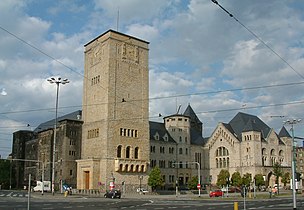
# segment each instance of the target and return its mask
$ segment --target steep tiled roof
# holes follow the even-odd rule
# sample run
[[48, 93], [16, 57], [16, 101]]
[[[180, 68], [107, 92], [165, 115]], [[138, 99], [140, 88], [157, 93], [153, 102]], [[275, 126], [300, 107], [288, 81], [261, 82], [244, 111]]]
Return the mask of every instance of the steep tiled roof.
[[288, 132], [285, 127], [286, 126], [283, 126], [280, 131], [279, 133], [279, 137], [287, 137], [291, 138], [290, 134]]
[[197, 132], [197, 130], [195, 129], [190, 129], [191, 144], [197, 145], [201, 145], [202, 146], [206, 144], [204, 143], [206, 143], [208, 139], [204, 139], [201, 134], [202, 133]]
[[265, 139], [268, 135], [271, 130], [272, 129], [256, 116], [240, 112], [228, 123], [233, 131], [237, 136], [237, 137], [241, 142], [241, 136], [242, 132], [249, 131], [257, 131], [261, 132], [262, 139]]
[[[74, 112], [73, 112], [57, 118], [57, 122], [59, 122], [63, 120], [81, 120], [82, 112], [83, 111], [79, 110]], [[46, 122], [40, 124], [34, 131], [35, 132], [39, 132], [53, 128], [54, 128], [54, 126], [55, 120], [53, 119]]]
[[166, 129], [164, 123], [155, 122], [149, 121], [150, 133], [150, 140], [156, 140], [155, 137], [156, 134], [160, 135], [159, 136], [159, 141], [165, 141], [165, 139], [163, 138], [167, 133], [168, 138], [168, 142], [176, 143]]

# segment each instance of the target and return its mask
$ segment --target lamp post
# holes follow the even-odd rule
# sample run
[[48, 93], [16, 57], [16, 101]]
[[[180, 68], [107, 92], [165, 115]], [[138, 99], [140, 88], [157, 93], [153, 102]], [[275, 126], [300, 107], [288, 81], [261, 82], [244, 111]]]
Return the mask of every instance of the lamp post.
[[141, 184], [143, 177], [143, 175], [140, 175], [138, 176], [139, 180], [139, 194], [142, 194], [142, 189]]
[[55, 113], [55, 117], [53, 141], [52, 164], [52, 194], [54, 195], [55, 176], [55, 162], [56, 144], [56, 139], [57, 121], [58, 103], [59, 85], [62, 84], [64, 85], [65, 84], [69, 83], [69, 80], [67, 79], [63, 79], [63, 81], [60, 77], [56, 78], [53, 77], [46, 80], [52, 84], [56, 84], [56, 100]]
[[295, 174], [296, 170], [295, 172], [296, 153], [295, 155], [296, 145], [294, 139], [294, 124], [300, 123], [301, 119], [291, 119], [293, 120], [288, 120], [283, 123], [291, 125], [292, 139], [292, 172], [292, 186], [293, 204], [293, 210], [295, 210], [297, 209], [296, 204], [296, 193]]

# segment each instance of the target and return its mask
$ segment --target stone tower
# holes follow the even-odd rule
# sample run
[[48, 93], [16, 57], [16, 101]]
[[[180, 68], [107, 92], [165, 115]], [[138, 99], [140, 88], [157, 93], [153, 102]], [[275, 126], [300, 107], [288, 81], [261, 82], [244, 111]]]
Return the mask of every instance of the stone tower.
[[77, 161], [77, 189], [108, 189], [110, 185], [116, 184], [117, 189], [123, 183], [127, 186], [137, 187], [140, 181], [142, 185], [147, 183], [147, 171], [149, 160], [149, 134], [148, 101], [149, 76], [148, 67], [148, 42], [111, 30], [109, 30], [85, 45], [85, 63], [83, 93], [83, 127], [81, 159]]

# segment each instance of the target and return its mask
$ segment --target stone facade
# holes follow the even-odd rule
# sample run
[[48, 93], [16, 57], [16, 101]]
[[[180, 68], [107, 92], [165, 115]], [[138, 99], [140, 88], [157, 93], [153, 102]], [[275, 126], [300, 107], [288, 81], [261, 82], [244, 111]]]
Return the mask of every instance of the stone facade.
[[27, 164], [23, 161], [18, 161], [20, 160], [24, 160], [27, 154], [27, 152], [26, 143], [32, 140], [35, 136], [33, 132], [31, 131], [23, 130], [19, 130], [21, 131], [14, 132], [13, 135], [13, 141], [11, 158], [13, 159], [17, 159], [18, 160], [12, 161], [12, 181], [13, 185], [12, 188], [21, 188], [28, 183], [28, 176], [25, 176], [25, 166], [29, 165]]
[[[78, 120], [64, 119], [57, 123], [56, 145], [55, 162], [55, 188], [60, 189], [60, 185], [65, 183], [74, 188], [76, 187], [76, 181], [77, 169], [75, 160], [79, 159], [81, 154], [81, 148], [82, 126], [82, 121]], [[53, 133], [54, 129], [49, 129], [44, 131], [39, 132], [38, 137], [38, 162], [44, 164], [44, 180], [51, 180], [52, 173], [52, 169]], [[42, 177], [42, 164], [39, 164], [39, 167], [37, 171], [37, 177]]]
[[120, 183], [124, 182], [127, 187], [131, 188], [138, 184], [138, 177], [143, 177], [142, 182], [143, 184], [147, 183], [147, 169], [149, 161], [149, 136], [148, 113], [148, 89], [149, 85], [148, 58], [148, 45], [149, 43], [130, 36], [110, 30], [85, 45], [85, 76], [83, 88], [83, 119], [84, 123], [83, 127], [81, 159], [77, 160], [77, 189], [99, 189], [108, 188], [111, 182]]
[[[54, 120], [52, 120], [41, 124], [33, 131], [18, 131], [13, 134], [13, 144], [12, 159], [18, 159], [13, 161], [13, 166], [12, 170], [14, 175], [14, 183], [17, 183], [12, 188], [22, 188], [28, 184], [28, 178], [30, 173], [31, 175], [32, 185], [35, 186], [37, 180], [42, 180], [44, 174], [44, 180], [51, 180], [52, 170], [52, 158], [53, 144]], [[55, 186], [56, 190], [60, 189], [60, 185], [66, 183], [75, 188], [76, 186], [76, 164], [75, 160], [80, 158], [82, 130], [81, 111], [77, 111], [58, 118], [57, 128], [56, 143], [55, 178]]]
[[[208, 168], [208, 163], [205, 158], [205, 154], [203, 148], [204, 140], [201, 135], [202, 131], [202, 125], [199, 121], [195, 122], [194, 120], [196, 116], [189, 104], [184, 114], [177, 114], [164, 117], [164, 123], [150, 122], [150, 150], [151, 154], [150, 167], [151, 169], [157, 165], [160, 169], [165, 183], [162, 189], [174, 189], [177, 183], [180, 189], [186, 189], [188, 181], [193, 177], [200, 175], [201, 183], [206, 184], [206, 178], [209, 174]], [[187, 114], [187, 110], [191, 110], [191, 114]]]
[[257, 174], [262, 174], [265, 178], [266, 184], [272, 186], [275, 182], [275, 178], [273, 175], [273, 166], [276, 162], [280, 163], [285, 172], [290, 171], [291, 163], [291, 139], [285, 128], [283, 127], [279, 135], [277, 134], [256, 116], [243, 113], [239, 113], [227, 124], [223, 123], [219, 123], [209, 139], [205, 147], [208, 148], [210, 165], [211, 184], [216, 184], [217, 180], [217, 176], [222, 169], [228, 170], [231, 176], [236, 171], [240, 172], [241, 176], [247, 173], [251, 174], [252, 178]]

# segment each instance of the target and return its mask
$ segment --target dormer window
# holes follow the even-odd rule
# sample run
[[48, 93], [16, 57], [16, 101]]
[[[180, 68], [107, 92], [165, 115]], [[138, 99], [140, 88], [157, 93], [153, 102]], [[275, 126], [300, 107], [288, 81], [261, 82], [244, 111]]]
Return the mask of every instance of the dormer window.
[[154, 136], [155, 140], [159, 140], [159, 134], [157, 132]]
[[163, 137], [165, 141], [168, 141], [168, 137], [167, 134]]

